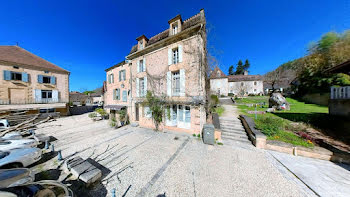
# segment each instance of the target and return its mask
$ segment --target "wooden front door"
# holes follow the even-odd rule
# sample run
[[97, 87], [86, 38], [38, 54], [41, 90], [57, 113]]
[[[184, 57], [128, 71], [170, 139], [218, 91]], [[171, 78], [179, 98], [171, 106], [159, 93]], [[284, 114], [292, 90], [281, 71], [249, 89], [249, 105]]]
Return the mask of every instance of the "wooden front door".
[[139, 104], [135, 104], [135, 112], [136, 118], [135, 116], [136, 121], [139, 121]]
[[10, 88], [9, 91], [10, 103], [13, 104], [24, 104], [26, 99], [25, 98], [25, 89]]

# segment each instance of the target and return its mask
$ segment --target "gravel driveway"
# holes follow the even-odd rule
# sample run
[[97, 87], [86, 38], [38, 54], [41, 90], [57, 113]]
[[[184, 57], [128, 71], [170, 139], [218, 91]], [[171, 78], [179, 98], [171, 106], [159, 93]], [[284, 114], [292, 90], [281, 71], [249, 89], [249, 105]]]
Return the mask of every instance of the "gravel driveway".
[[299, 189], [295, 184], [287, 180], [269, 160], [266, 156], [265, 152], [257, 149], [251, 145], [237, 145], [209, 146], [204, 144], [196, 138], [185, 134], [172, 132], [156, 132], [149, 129], [127, 126], [117, 129], [110, 128], [107, 121], [94, 122], [84, 115], [61, 118], [56, 121], [40, 125], [36, 133], [43, 133], [53, 136], [58, 139], [53, 142], [56, 150], [61, 150], [64, 158], [78, 155], [85, 159], [92, 158], [104, 167], [102, 183], [87, 192], [92, 196], [111, 196], [112, 189], [116, 189], [117, 196], [250, 196], [301, 196]]

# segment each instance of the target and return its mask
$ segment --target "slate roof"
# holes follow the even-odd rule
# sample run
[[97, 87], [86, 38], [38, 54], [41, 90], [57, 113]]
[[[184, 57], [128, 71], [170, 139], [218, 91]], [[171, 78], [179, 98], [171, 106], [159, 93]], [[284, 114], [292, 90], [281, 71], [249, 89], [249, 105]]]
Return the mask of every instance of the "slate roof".
[[69, 95], [69, 100], [72, 102], [76, 102], [85, 101], [88, 97], [88, 96], [82, 93], [78, 92], [70, 92]]
[[[191, 17], [184, 21], [183, 22], [182, 27], [182, 31], [187, 29], [191, 27], [201, 23], [202, 21], [202, 19], [200, 13], [197, 14]], [[162, 32], [154, 36], [149, 39], [146, 45], [146, 47], [158, 42], [168, 37], [169, 37], [169, 29], [167, 29]], [[137, 43], [136, 45], [132, 46], [131, 50], [129, 54], [135, 53], [137, 50]]]
[[[213, 71], [212, 71], [210, 75], [210, 79], [216, 79], [223, 78], [227, 78], [227, 77], [224, 73], [219, 67], [215, 67]], [[218, 71], [220, 71], [220, 75], [218, 77]]]
[[10, 62], [13, 63], [17, 64], [21, 64], [33, 67], [34, 68], [45, 69], [51, 71], [57, 71], [61, 72], [68, 73], [70, 72], [56, 65], [45, 60], [40, 57], [35, 55], [24, 49], [18, 46], [0, 46], [0, 61]]
[[228, 76], [228, 81], [231, 82], [247, 81], [259, 81], [263, 80], [263, 77], [260, 75], [228, 75], [227, 78]]

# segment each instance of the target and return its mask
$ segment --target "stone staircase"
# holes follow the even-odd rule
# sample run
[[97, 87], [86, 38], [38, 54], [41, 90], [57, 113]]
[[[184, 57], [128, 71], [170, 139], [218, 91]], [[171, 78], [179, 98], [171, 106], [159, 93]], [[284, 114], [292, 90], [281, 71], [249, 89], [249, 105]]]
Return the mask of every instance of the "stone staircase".
[[221, 117], [219, 118], [221, 130], [221, 136], [224, 141], [233, 141], [238, 142], [251, 144], [251, 142], [249, 140], [245, 130], [241, 122], [241, 120], [236, 117]]

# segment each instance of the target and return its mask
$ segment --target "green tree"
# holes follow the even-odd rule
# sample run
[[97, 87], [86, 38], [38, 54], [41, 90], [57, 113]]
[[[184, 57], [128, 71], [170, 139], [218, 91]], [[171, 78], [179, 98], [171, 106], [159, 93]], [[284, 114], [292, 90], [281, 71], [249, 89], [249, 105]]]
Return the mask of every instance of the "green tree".
[[237, 64], [236, 70], [235, 74], [237, 75], [241, 75], [244, 74], [244, 68], [242, 60], [239, 60]]
[[248, 58], [247, 60], [246, 58], [245, 63], [243, 66], [244, 70], [247, 71], [248, 71], [249, 67], [250, 69], [250, 64]]
[[318, 43], [318, 50], [322, 52], [324, 52], [328, 51], [333, 44], [337, 42], [338, 38], [338, 34], [334, 32], [331, 32], [327, 33], [321, 37], [320, 41]]
[[229, 75], [234, 75], [234, 66], [232, 64], [229, 68]]
[[166, 106], [165, 108], [166, 102], [165, 104], [165, 99], [160, 97], [155, 96], [151, 91], [147, 91], [146, 98], [146, 100], [141, 104], [144, 106], [148, 106], [152, 114], [152, 118], [154, 122], [156, 130], [157, 132], [159, 128], [159, 124], [163, 121], [163, 116]]

